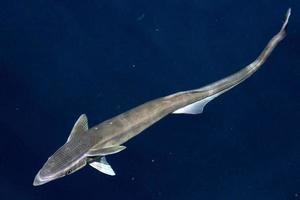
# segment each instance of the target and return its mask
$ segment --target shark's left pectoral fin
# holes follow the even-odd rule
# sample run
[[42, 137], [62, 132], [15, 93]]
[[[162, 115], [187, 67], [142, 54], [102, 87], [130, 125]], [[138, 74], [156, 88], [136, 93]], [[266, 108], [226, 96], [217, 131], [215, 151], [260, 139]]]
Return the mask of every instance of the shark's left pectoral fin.
[[90, 163], [88, 164], [91, 166], [101, 172], [108, 175], [112, 176], [116, 175], [114, 171], [110, 165], [107, 161], [105, 157], [101, 157], [101, 158], [97, 160]]
[[124, 150], [125, 149], [127, 148], [124, 146], [112, 146], [114, 147], [110, 147], [101, 149], [96, 148], [92, 149], [86, 153], [86, 156], [92, 157], [95, 156], [102, 156], [114, 154]]

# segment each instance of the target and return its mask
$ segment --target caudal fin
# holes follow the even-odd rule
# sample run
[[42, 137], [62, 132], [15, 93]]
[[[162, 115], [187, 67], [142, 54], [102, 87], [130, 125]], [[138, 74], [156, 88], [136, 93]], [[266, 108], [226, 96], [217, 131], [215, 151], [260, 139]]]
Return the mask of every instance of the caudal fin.
[[197, 114], [202, 113], [204, 108], [206, 104], [218, 96], [234, 87], [242, 82], [248, 78], [261, 67], [281, 40], [285, 37], [288, 24], [289, 18], [291, 14], [291, 9], [289, 8], [286, 14], [285, 20], [279, 32], [271, 39], [258, 57], [251, 63], [247, 66], [235, 73], [231, 75], [213, 83], [198, 89], [192, 90], [187, 91], [174, 94], [165, 98], [172, 97], [178, 95], [183, 95], [189, 93], [201, 94], [200, 96], [205, 98], [200, 98], [200, 100], [195, 102], [195, 101], [179, 109], [174, 111], [173, 113], [178, 114], [184, 113], [185, 114]]

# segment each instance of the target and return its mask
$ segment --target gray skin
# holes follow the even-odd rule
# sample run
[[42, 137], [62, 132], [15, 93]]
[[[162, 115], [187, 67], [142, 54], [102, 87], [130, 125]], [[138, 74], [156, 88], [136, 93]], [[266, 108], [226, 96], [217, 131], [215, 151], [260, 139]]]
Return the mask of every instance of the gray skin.
[[[89, 129], [87, 127], [87, 121], [83, 123], [79, 121], [75, 125], [67, 142], [50, 157], [35, 177], [33, 185], [37, 186], [73, 173], [99, 157], [119, 152], [124, 149], [118, 147], [170, 113], [179, 113], [196, 114], [201, 113], [204, 106], [211, 100], [223, 93], [234, 87], [252, 75], [266, 60], [277, 45], [284, 37], [286, 33], [286, 29], [291, 11], [290, 8], [287, 13], [285, 21], [281, 29], [269, 42], [257, 59], [247, 66], [239, 71], [227, 77], [199, 89], [191, 90], [177, 93], [150, 101], [143, 104], [117, 116], [103, 122]], [[83, 118], [87, 120], [84, 115]]]

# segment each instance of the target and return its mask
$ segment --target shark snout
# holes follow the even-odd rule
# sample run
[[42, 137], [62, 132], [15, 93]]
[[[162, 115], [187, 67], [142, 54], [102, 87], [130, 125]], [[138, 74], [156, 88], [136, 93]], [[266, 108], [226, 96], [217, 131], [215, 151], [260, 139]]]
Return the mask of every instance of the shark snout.
[[41, 172], [39, 171], [35, 177], [34, 180], [33, 184], [34, 186], [38, 186], [46, 183], [52, 180], [48, 180], [44, 178], [41, 176]]

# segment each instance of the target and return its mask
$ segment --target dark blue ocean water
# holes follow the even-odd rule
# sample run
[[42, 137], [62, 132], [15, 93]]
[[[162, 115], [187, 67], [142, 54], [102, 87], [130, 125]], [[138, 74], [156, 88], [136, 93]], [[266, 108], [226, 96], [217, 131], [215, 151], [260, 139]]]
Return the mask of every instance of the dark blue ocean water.
[[[145, 0], [35, 1], [1, 0], [0, 5], [0, 122], [1, 126], [0, 159], [0, 199], [92, 199], [165, 200], [255, 200], [300, 200], [300, 132], [299, 128], [300, 110], [300, 2], [296, 0], [216, 0], [195, 0], [191, 1], [175, 0]], [[259, 53], [271, 37], [279, 30], [288, 6], [293, 8], [287, 37], [278, 47], [264, 66], [252, 77], [242, 84], [211, 102], [202, 115], [170, 115], [126, 144], [127, 150], [107, 158], [118, 175], [113, 177], [102, 174], [88, 166], [70, 176], [60, 179], [39, 187], [32, 186], [34, 176], [51, 154], [65, 142], [74, 123], [81, 113], [86, 113], [91, 126], [149, 100], [183, 90], [197, 88], [231, 74], [251, 62]]]

